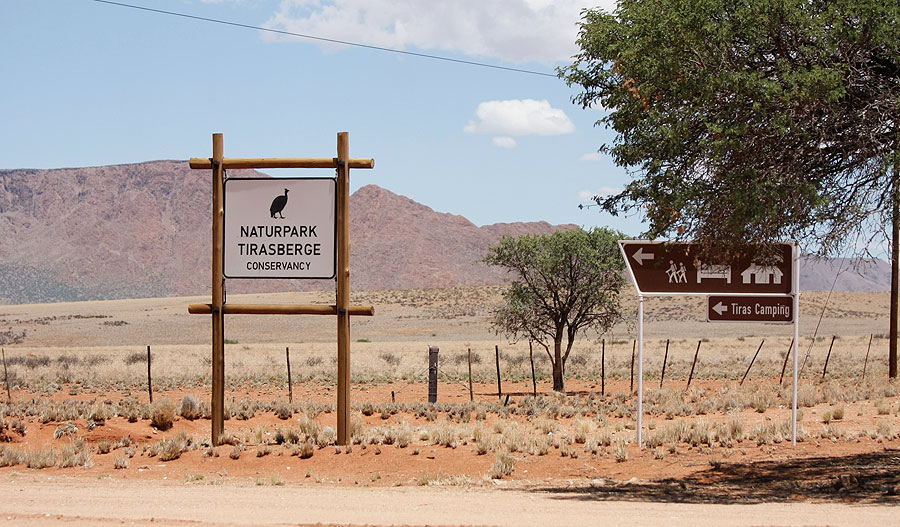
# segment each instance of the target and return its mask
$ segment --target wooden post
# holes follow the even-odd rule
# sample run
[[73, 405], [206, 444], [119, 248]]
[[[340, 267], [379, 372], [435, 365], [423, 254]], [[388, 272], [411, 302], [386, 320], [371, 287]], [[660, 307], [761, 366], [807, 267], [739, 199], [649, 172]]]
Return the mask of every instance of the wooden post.
[[6, 359], [5, 358], [5, 350], [0, 347], [0, 354], [2, 354], [3, 365], [4, 367], [5, 381], [8, 397], [8, 403], [11, 404], [11, 392], [9, 379]]
[[151, 371], [151, 348], [148, 344], [147, 349], [147, 363], [148, 383], [148, 387], [149, 401], [152, 405], [153, 401], [152, 380]]
[[336, 294], [338, 347], [337, 382], [337, 444], [341, 446], [349, 444], [350, 414], [349, 386], [350, 382], [350, 315], [348, 309], [350, 305], [350, 227], [349, 204], [349, 140], [347, 132], [340, 132], [337, 136], [337, 154], [338, 160], [336, 188], [337, 195], [337, 278]]
[[605, 339], [602, 339], [601, 360], [601, 396], [605, 396]]
[[496, 369], [497, 373], [498, 389], [498, 398], [502, 400], [502, 391], [501, 378], [500, 367], [499, 346], [495, 345]]
[[470, 402], [474, 402], [474, 396], [472, 380], [472, 363], [471, 348], [468, 348], [468, 374], [469, 384], [470, 398]]
[[428, 394], [428, 402], [433, 404], [437, 402], [438, 381], [438, 370], [439, 348], [436, 346], [429, 346], [428, 353], [429, 351], [429, 371]]
[[634, 392], [634, 367], [635, 351], [636, 339], [633, 342], [633, 347], [631, 359], [631, 374], [630, 394]]
[[531, 368], [533, 383], [533, 395], [535, 398], [537, 394], [536, 387], [536, 378], [534, 362], [533, 353], [533, 345], [532, 341], [529, 341], [529, 354], [530, 358]]
[[292, 384], [291, 367], [289, 351], [289, 347], [286, 347], [286, 354], [287, 372], [287, 376], [289, 392], [289, 403], [293, 403], [292, 394]]
[[752, 359], [739, 384], [742, 385], [748, 375], [750, 370], [756, 359], [764, 343], [764, 339], [763, 339]]
[[779, 385], [781, 385], [783, 381], [784, 374], [786, 370], [786, 366], [789, 358], [791, 355], [791, 350], [793, 349], [794, 341], [793, 338], [785, 355], [785, 356], [781, 372], [779, 381]]
[[862, 373], [862, 377], [861, 381], [864, 381], [866, 372], [867, 362], [869, 354], [869, 353], [871, 349], [872, 340], [874, 335], [870, 333], [870, 339], [867, 350], [864, 363], [864, 368]]
[[835, 339], [837, 338], [834, 334], [832, 340], [833, 341], [831, 341], [823, 369], [822, 378], [823, 381], [825, 377], [826, 376], [827, 368], [830, 357]]
[[699, 351], [702, 341], [702, 339], [698, 341], [698, 343], [693, 360], [692, 365], [686, 387], [686, 389], [689, 389], [692, 379], [698, 357]]
[[337, 282], [336, 302], [338, 313], [338, 403], [337, 407], [338, 445], [344, 446], [350, 443], [350, 314], [347, 310], [350, 306], [350, 141], [348, 132], [339, 132], [337, 137], [338, 155], [337, 182]]
[[667, 358], [669, 346], [669, 339], [666, 340], [666, 345], [664, 357], [664, 361], [662, 367], [660, 382], [660, 384], [659, 388], [662, 389], [663, 385], [664, 376], [667, 362]]
[[212, 418], [211, 433], [211, 444], [215, 446], [219, 445], [220, 438], [224, 433], [224, 288], [223, 262], [224, 240], [224, 159], [223, 136], [220, 132], [213, 135], [212, 186], [212, 300], [211, 304], [212, 330], [212, 384], [211, 407]]

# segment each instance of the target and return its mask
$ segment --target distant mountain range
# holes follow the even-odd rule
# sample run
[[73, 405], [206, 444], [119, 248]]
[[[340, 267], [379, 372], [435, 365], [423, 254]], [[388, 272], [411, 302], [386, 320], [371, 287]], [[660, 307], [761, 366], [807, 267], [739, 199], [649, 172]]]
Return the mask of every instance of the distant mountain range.
[[[211, 250], [210, 174], [206, 171], [191, 170], [185, 161], [157, 161], [127, 165], [49, 170], [0, 170], [0, 303], [25, 303], [209, 294]], [[477, 262], [502, 235], [547, 234], [559, 229], [574, 229], [576, 225], [551, 225], [545, 222], [497, 224], [478, 227], [462, 216], [443, 213], [379, 187], [369, 184], [351, 195], [351, 281], [353, 289], [408, 289], [503, 283], [503, 272]], [[834, 289], [844, 291], [885, 291], [890, 285], [890, 265], [878, 259], [862, 262], [839, 276]], [[848, 262], [804, 258], [801, 267], [801, 289], [830, 290], [837, 269], [852, 267]], [[332, 281], [228, 280], [228, 292], [269, 292], [334, 288]], [[253, 171], [240, 171], [230, 176], [261, 176]]]

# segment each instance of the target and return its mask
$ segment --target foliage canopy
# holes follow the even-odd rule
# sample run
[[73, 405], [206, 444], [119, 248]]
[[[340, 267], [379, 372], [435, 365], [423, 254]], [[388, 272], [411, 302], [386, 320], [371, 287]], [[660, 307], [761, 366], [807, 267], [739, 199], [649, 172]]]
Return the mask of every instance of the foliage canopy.
[[596, 202], [613, 214], [645, 209], [649, 236], [696, 239], [713, 252], [732, 252], [748, 244], [798, 239], [825, 255], [852, 242], [861, 233], [868, 237], [890, 224], [897, 173], [892, 173], [900, 132], [900, 3], [873, 0], [620, 0], [614, 14], [585, 9], [578, 41], [581, 50], [573, 64], [558, 71], [565, 80], [582, 91], [573, 99], [585, 108], [603, 106], [606, 114], [597, 122], [617, 132], [615, 141], [602, 147], [617, 163], [638, 175], [619, 195], [595, 197]]
[[524, 338], [536, 342], [548, 352], [553, 368], [554, 390], [564, 390], [563, 371], [577, 335], [591, 329], [603, 332], [622, 319], [618, 295], [624, 282], [624, 262], [617, 243], [624, 235], [607, 229], [594, 229], [589, 231], [578, 230], [557, 231], [550, 235], [524, 235], [517, 237], [502, 237], [483, 260], [490, 265], [505, 267], [512, 274], [510, 285], [504, 296], [506, 303], [495, 312], [493, 324], [497, 331], [513, 338]]

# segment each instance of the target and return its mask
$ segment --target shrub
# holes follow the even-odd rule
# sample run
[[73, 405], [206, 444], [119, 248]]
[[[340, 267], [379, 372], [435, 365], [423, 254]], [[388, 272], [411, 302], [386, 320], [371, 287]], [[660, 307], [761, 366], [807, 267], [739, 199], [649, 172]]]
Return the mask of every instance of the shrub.
[[59, 468], [80, 467], [90, 467], [93, 463], [91, 457], [90, 449], [86, 447], [83, 439], [79, 439], [74, 441], [69, 445], [62, 448], [58, 464]]
[[488, 475], [492, 479], [501, 479], [505, 476], [511, 475], [515, 468], [515, 459], [508, 453], [503, 453], [499, 454], [493, 466], [492, 466]]
[[303, 444], [299, 449], [299, 453], [298, 454], [301, 459], [307, 459], [313, 456], [315, 448], [313, 442], [310, 440], [306, 440]]
[[293, 414], [293, 410], [290, 404], [286, 402], [284, 402], [277, 405], [275, 410], [275, 414], [279, 419], [286, 420], [291, 418]]
[[25, 463], [26, 454], [24, 451], [4, 446], [0, 446], [0, 467], [13, 466]]
[[151, 425], [159, 430], [164, 431], [169, 429], [173, 426], [176, 413], [175, 406], [171, 401], [165, 400], [154, 402], [150, 409], [151, 415]]
[[128, 457], [120, 455], [117, 455], [114, 462], [114, 469], [127, 469], [130, 464]]
[[151, 447], [150, 456], [158, 455], [161, 461], [169, 461], [179, 458], [182, 453], [188, 451], [192, 444], [192, 439], [183, 431], [179, 431], [178, 434], [167, 440], [162, 440]]
[[78, 430], [77, 426], [70, 421], [65, 422], [65, 423], [58, 425], [54, 433], [54, 439], [58, 439], [65, 435], [70, 436], [74, 436], [77, 434]]
[[613, 454], [616, 461], [620, 463], [627, 461], [628, 457], [628, 453], [623, 441], [618, 441], [613, 448]]
[[98, 454], [108, 454], [112, 449], [113, 443], [108, 440], [101, 440], [97, 445], [97, 450]]
[[56, 450], [52, 448], [42, 449], [30, 452], [25, 457], [25, 463], [28, 468], [35, 469], [41, 469], [55, 466], [57, 461], [57, 454]]
[[182, 400], [179, 414], [186, 419], [193, 420], [202, 417], [202, 413], [199, 402], [191, 394], [186, 394]]

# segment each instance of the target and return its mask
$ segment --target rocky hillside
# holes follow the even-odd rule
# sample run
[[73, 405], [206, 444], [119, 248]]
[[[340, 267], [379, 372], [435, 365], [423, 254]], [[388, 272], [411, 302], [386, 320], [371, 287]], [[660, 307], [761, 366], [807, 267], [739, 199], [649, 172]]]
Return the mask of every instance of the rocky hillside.
[[[210, 173], [190, 169], [185, 161], [159, 161], [127, 165], [53, 170], [0, 170], [0, 303], [19, 303], [203, 294], [210, 291]], [[357, 289], [398, 289], [501, 283], [503, 274], [476, 261], [504, 234], [545, 233], [575, 225], [553, 226], [544, 222], [501, 224], [479, 227], [460, 216], [438, 212], [409, 199], [372, 185], [361, 188], [351, 196], [352, 286]], [[333, 282], [231, 280], [228, 285], [229, 292], [278, 291], [333, 288]], [[246, 172], [229, 176], [252, 175]]]
[[[206, 294], [210, 291], [210, 173], [192, 170], [182, 161], [158, 161], [126, 165], [52, 170], [0, 170], [0, 304]], [[426, 206], [371, 184], [351, 195], [351, 280], [353, 289], [406, 289], [502, 283], [502, 272], [477, 261], [503, 235], [550, 232], [576, 227], [572, 225], [554, 226], [544, 222], [477, 226], [461, 216], [437, 212]], [[801, 265], [801, 288], [805, 290], [830, 290], [838, 269], [843, 269], [834, 287], [841, 291], [887, 291], [890, 281], [889, 265], [882, 261], [847, 262], [806, 258]], [[333, 288], [333, 282], [229, 280], [228, 292], [316, 290]], [[246, 170], [229, 176], [260, 175]]]

